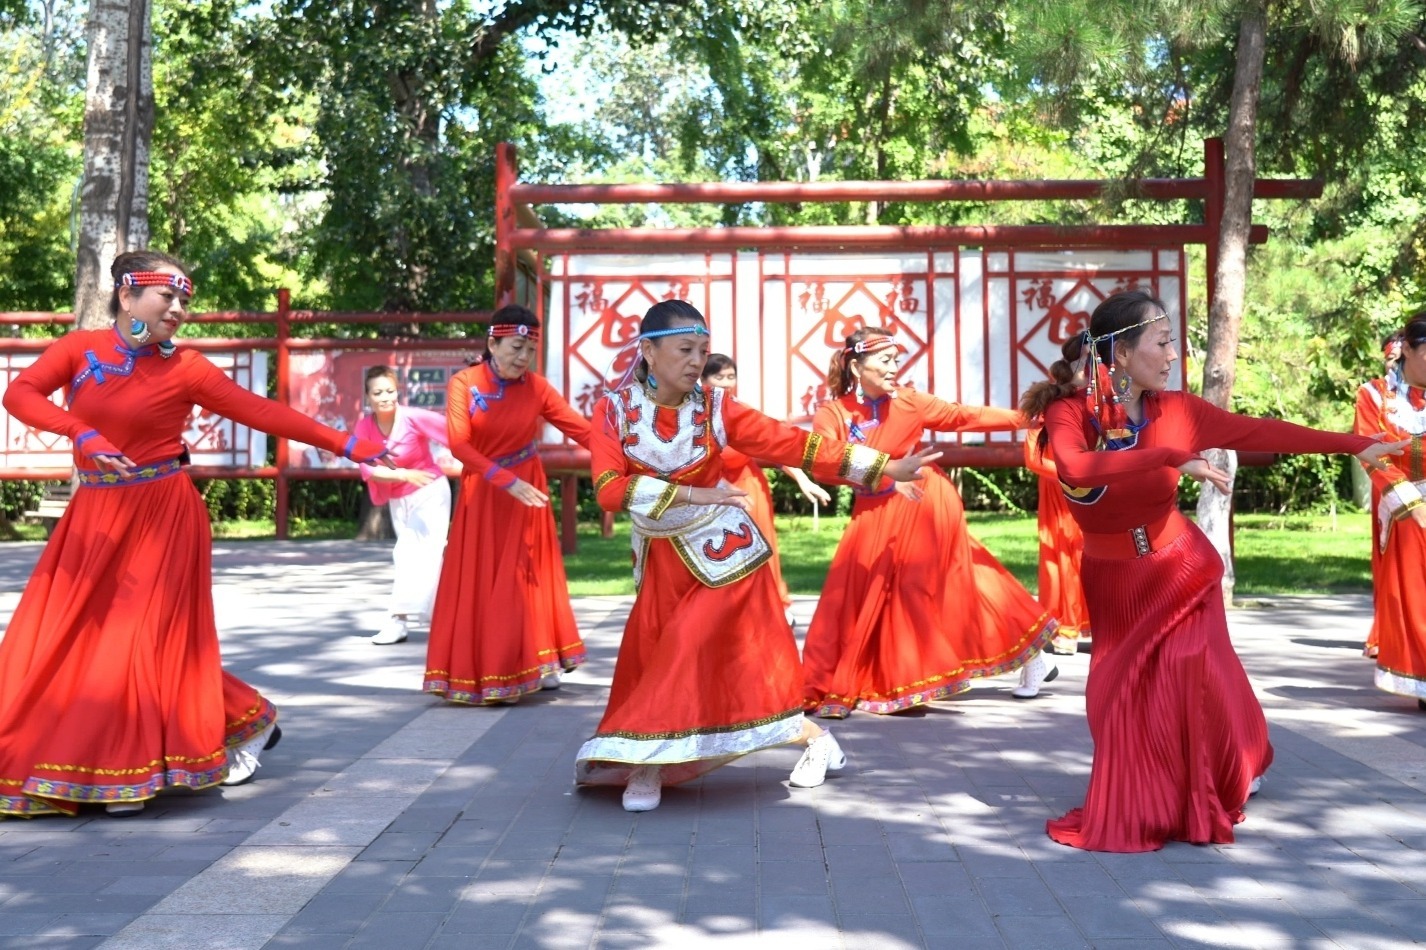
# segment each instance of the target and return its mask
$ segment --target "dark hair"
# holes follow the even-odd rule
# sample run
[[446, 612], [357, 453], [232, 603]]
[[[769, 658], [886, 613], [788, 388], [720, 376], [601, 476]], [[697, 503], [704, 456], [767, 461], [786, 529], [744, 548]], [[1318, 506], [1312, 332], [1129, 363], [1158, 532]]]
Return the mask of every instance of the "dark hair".
[[[648, 309], [640, 323], [639, 332], [641, 336], [645, 334], [673, 327], [677, 321], [694, 321], [706, 327], [706, 320], [699, 310], [688, 301], [672, 299], [658, 302]], [[636, 379], [641, 383], [647, 382], [648, 366], [641, 353], [637, 357], [637, 361], [634, 373]]]
[[399, 388], [399, 378], [397, 373], [391, 366], [372, 366], [367, 369], [364, 378], [364, 392], [369, 386], [370, 382], [380, 378], [388, 378]]
[[831, 397], [835, 398], [850, 392], [855, 386], [855, 378], [850, 371], [850, 362], [855, 361], [861, 364], [872, 354], [854, 354], [851, 348], [871, 336], [893, 336], [893, 330], [878, 326], [864, 326], [845, 338], [843, 348], [835, 352], [830, 361], [825, 383]]
[[1422, 310], [1410, 316], [1400, 332], [1404, 344], [1414, 349], [1426, 343], [1426, 310]]
[[[166, 266], [176, 267], [186, 276], [190, 276], [186, 265], [176, 258], [161, 252], [150, 250], [124, 252], [117, 255], [111, 267], [111, 276], [113, 289], [108, 307], [111, 317], [117, 318], [120, 310], [119, 290], [118, 284], [125, 274], [143, 271], [154, 271]], [[147, 288], [140, 286], [132, 286], [129, 291], [135, 296], [141, 295]]]
[[[522, 325], [537, 329], [541, 326], [539, 318], [525, 306], [517, 304], [508, 304], [496, 310], [491, 316], [487, 332], [496, 325]], [[490, 361], [490, 341], [495, 338], [487, 335], [485, 351], [476, 359], [476, 364]]]
[[728, 355], [719, 353], [714, 353], [709, 355], [702, 371], [701, 378], [706, 380], [730, 368], [736, 373], [737, 366], [734, 360]]
[[[1148, 328], [1146, 320], [1167, 309], [1161, 300], [1147, 291], [1134, 289], [1119, 292], [1104, 298], [1092, 313], [1088, 333], [1096, 339], [1096, 357], [1104, 363], [1113, 363], [1113, 346], [1120, 343], [1133, 346]], [[1063, 343], [1061, 350], [1062, 358], [1050, 366], [1051, 379], [1033, 384], [1021, 397], [1020, 408], [1022, 415], [1031, 420], [1040, 418], [1051, 402], [1071, 395], [1086, 383], [1076, 375], [1073, 366], [1083, 355], [1084, 333], [1076, 333]]]

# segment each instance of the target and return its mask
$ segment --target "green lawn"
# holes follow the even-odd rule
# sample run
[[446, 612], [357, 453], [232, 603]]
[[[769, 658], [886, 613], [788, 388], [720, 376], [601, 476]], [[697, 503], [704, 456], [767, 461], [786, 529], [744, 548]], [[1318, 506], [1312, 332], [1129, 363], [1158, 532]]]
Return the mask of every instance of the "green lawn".
[[[1336, 517], [1312, 515], [1239, 515], [1235, 547], [1238, 596], [1370, 590], [1370, 522], [1365, 512], [1355, 511]], [[597, 524], [580, 524], [578, 553], [565, 559], [571, 593], [578, 596], [633, 593], [627, 519], [619, 518], [613, 538], [600, 538]], [[846, 517], [824, 517], [814, 532], [811, 517], [778, 517], [778, 531], [785, 578], [794, 594], [819, 594], [832, 555], [846, 523]], [[970, 529], [1032, 592], [1036, 587], [1037, 544], [1035, 518], [969, 512]], [[352, 525], [339, 519], [294, 523], [291, 534], [294, 539], [351, 538]], [[234, 521], [214, 524], [214, 536], [223, 539], [271, 539], [275, 535], [271, 521]], [[37, 525], [15, 525], [25, 539], [44, 540], [43, 529]]]
[[[1328, 516], [1302, 515], [1284, 516], [1240, 515], [1235, 543], [1235, 562], [1238, 573], [1236, 595], [1370, 591], [1370, 523], [1366, 513], [1354, 512], [1333, 519]], [[601, 539], [596, 525], [581, 525], [578, 552], [565, 560], [572, 595], [632, 594], [627, 520], [617, 520], [614, 538]], [[811, 517], [778, 517], [778, 538], [786, 581], [794, 594], [818, 594], [847, 518], [821, 518], [820, 530], [814, 531]], [[1035, 517], [968, 513], [970, 529], [1032, 592], [1036, 586], [1038, 548]]]

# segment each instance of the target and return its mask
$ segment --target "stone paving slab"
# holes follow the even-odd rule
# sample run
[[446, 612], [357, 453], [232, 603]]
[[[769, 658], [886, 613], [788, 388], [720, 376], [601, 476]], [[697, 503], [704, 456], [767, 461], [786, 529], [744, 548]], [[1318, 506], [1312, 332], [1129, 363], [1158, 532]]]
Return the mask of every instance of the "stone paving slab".
[[[600, 716], [629, 599], [587, 597], [574, 604], [592, 657], [562, 688], [505, 708], [449, 707], [419, 693], [425, 633], [390, 648], [369, 644], [390, 575], [389, 546], [349, 542], [217, 542], [214, 589], [228, 666], [279, 703], [285, 733], [250, 786], [163, 797], [137, 818], [82, 817], [0, 821], [0, 947], [256, 948], [546, 948], [685, 947], [838, 950], [868, 948], [1399, 948], [1426, 941], [1426, 718], [1411, 701], [1376, 691], [1359, 645], [1369, 622], [1368, 597], [1263, 598], [1232, 612], [1233, 635], [1269, 716], [1277, 759], [1233, 846], [1172, 846], [1148, 855], [1089, 854], [1058, 846], [1044, 835], [1044, 820], [1080, 803], [1092, 754], [1082, 704], [1089, 654], [1058, 658], [1062, 676], [1030, 703], [1009, 698], [1013, 677], [990, 681], [919, 716], [856, 716], [834, 726], [850, 764], [818, 790], [786, 786], [796, 749], [764, 751], [667, 793], [659, 810], [636, 816], [621, 811], [618, 789], [574, 789], [573, 756]], [[8, 618], [40, 545], [0, 545], [0, 620]], [[800, 597], [795, 610], [805, 625], [816, 600]]]

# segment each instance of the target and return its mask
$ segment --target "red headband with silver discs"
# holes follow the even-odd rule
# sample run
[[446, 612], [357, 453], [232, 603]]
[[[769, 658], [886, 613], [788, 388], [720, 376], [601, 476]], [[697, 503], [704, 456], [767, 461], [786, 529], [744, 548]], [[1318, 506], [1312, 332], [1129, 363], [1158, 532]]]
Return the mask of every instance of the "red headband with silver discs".
[[192, 281], [186, 275], [152, 271], [135, 271], [123, 274], [115, 285], [116, 289], [126, 286], [134, 287], [155, 286], [170, 286], [189, 296], [193, 295], [194, 290]]

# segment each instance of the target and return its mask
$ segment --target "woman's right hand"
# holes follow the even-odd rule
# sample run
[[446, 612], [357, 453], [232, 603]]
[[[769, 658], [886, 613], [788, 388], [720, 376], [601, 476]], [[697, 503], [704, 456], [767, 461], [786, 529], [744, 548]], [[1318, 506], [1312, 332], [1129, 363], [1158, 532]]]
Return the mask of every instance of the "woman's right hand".
[[518, 479], [506, 490], [519, 501], [527, 506], [539, 508], [546, 507], [549, 500], [548, 496], [536, 489], [533, 485], [522, 479]]
[[747, 511], [750, 509], [746, 491], [731, 487], [712, 486], [710, 487], [697, 487], [681, 489], [680, 493], [686, 496], [685, 504], [696, 505], [727, 505]]
[[1369, 467], [1378, 470], [1387, 468], [1386, 462], [1382, 461], [1384, 457], [1396, 455], [1404, 452], [1410, 447], [1412, 440], [1408, 439], [1399, 441], [1386, 441], [1387, 435], [1383, 432], [1371, 436], [1378, 441], [1361, 452], [1357, 453], [1355, 457]]
[[1179, 471], [1198, 482], [1208, 481], [1219, 491], [1224, 494], [1230, 494], [1232, 489], [1232, 482], [1228, 473], [1214, 467], [1202, 458], [1195, 458], [1177, 467]]
[[927, 449], [920, 452], [909, 454], [902, 458], [894, 459], [887, 463], [882, 474], [898, 482], [917, 481], [923, 478], [919, 471], [922, 466], [935, 463], [942, 457], [942, 452], [938, 450]]
[[426, 471], [417, 469], [403, 469], [399, 471], [403, 480], [419, 488], [424, 487], [432, 482], [437, 477]]

